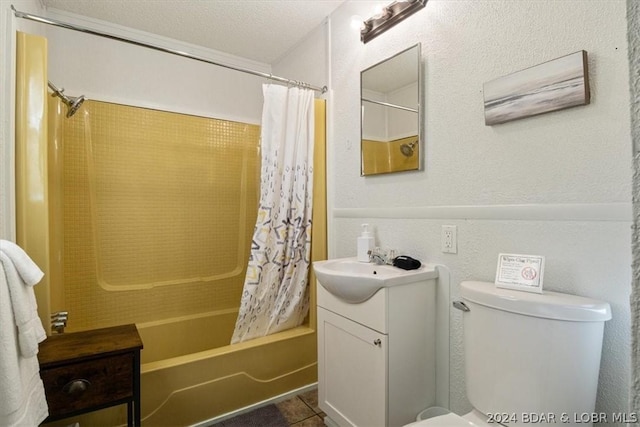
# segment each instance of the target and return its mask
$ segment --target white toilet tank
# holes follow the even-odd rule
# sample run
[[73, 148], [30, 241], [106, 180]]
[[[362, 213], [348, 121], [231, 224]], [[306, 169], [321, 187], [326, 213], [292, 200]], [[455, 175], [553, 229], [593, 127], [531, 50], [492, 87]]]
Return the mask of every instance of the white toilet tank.
[[514, 426], [530, 426], [534, 417], [555, 417], [549, 423], [585, 426], [584, 414], [592, 414], [595, 408], [604, 324], [611, 316], [609, 303], [577, 296], [547, 291], [541, 294], [496, 288], [494, 283], [469, 281], [461, 283], [460, 294], [468, 308], [463, 321], [467, 396], [474, 408], [485, 414], [498, 414], [512, 418], [500, 422]]

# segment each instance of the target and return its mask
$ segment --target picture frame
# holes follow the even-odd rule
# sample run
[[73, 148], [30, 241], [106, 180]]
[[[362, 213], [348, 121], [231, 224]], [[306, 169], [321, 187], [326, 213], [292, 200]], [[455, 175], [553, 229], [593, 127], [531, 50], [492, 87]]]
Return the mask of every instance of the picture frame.
[[536, 293], [542, 293], [543, 289], [543, 281], [545, 257], [538, 255], [529, 255], [500, 253], [498, 257], [498, 263], [495, 282], [496, 287]]
[[590, 92], [588, 74], [587, 52], [583, 50], [522, 70], [487, 82], [483, 84], [485, 125], [490, 126], [528, 117], [590, 103]]

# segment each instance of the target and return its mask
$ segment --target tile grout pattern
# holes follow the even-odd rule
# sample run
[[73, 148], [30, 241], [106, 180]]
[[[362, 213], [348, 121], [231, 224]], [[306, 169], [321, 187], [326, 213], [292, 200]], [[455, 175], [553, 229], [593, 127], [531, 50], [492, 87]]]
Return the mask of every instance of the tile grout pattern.
[[318, 399], [317, 388], [300, 394], [286, 400], [276, 403], [276, 407], [278, 408], [289, 424], [289, 426], [296, 427], [323, 427], [325, 415], [318, 406]]
[[[318, 408], [318, 397], [317, 388], [310, 390], [274, 404], [263, 407], [216, 424], [211, 427], [238, 426], [254, 426], [267, 425], [281, 427], [325, 427], [324, 420], [325, 414]], [[272, 413], [264, 409], [270, 406], [279, 413], [286, 422], [274, 421]]]
[[[89, 100], [82, 106], [90, 115], [77, 114], [64, 122], [63, 214], [64, 242], [63, 295], [64, 309], [74, 314], [69, 324], [70, 330], [82, 330], [124, 323], [141, 323], [239, 306], [259, 196], [260, 155], [257, 150], [260, 126]], [[105, 285], [115, 286], [119, 291], [105, 291]]]

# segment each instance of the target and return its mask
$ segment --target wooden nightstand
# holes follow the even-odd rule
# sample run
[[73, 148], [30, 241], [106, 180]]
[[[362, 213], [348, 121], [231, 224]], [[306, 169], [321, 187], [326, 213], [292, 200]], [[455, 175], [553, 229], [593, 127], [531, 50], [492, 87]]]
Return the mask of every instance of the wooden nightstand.
[[40, 365], [40, 374], [43, 381], [50, 415], [44, 422], [52, 421], [126, 403], [129, 426], [141, 426], [140, 395], [140, 351], [143, 346], [135, 324], [121, 326], [55, 335], [47, 338], [40, 346], [38, 357]]

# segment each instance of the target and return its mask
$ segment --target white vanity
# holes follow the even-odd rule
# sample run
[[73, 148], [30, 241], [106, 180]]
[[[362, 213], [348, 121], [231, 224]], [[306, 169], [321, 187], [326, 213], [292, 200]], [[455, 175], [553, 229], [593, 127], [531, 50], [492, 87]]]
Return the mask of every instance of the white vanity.
[[434, 405], [436, 398], [435, 346], [436, 338], [436, 286], [438, 274], [434, 266], [424, 265], [418, 270], [405, 271], [392, 266], [358, 263], [355, 258], [314, 262], [314, 269], [318, 278], [317, 294], [318, 308], [318, 377], [319, 407], [329, 416], [328, 425], [368, 427], [383, 426], [401, 426], [415, 420], [416, 415], [424, 408]]

